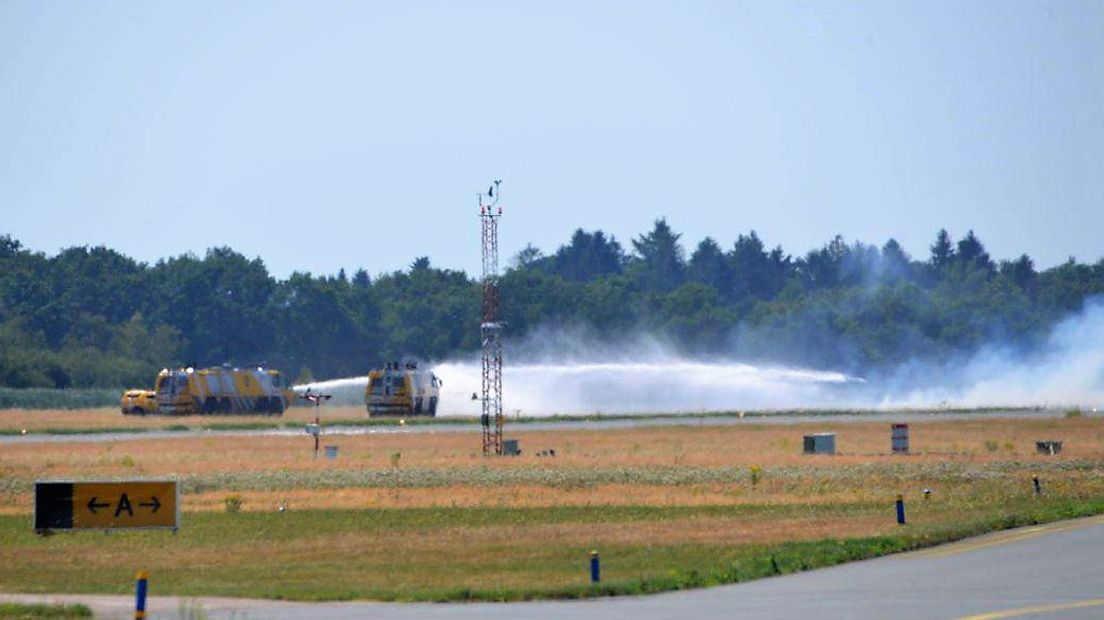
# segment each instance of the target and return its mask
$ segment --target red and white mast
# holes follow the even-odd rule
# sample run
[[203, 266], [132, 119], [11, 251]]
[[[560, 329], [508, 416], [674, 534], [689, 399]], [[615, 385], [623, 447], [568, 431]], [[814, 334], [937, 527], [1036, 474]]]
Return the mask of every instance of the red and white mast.
[[481, 418], [483, 455], [501, 455], [503, 450], [502, 371], [503, 360], [502, 356], [501, 325], [499, 315], [498, 221], [502, 214], [502, 208], [498, 204], [500, 196], [500, 180], [495, 180], [486, 193], [479, 195], [480, 216], [482, 225], [482, 284], [483, 290], [481, 323], [480, 327], [482, 347], [482, 411]]

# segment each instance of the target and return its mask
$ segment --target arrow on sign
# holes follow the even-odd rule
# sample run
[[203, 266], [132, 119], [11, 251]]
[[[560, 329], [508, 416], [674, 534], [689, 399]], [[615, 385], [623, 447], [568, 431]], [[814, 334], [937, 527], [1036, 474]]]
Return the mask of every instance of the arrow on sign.
[[161, 505], [160, 501], [155, 497], [151, 497], [152, 501], [153, 502], [139, 503], [139, 507], [152, 507], [151, 513], [157, 512]]
[[97, 503], [96, 501], [97, 497], [93, 496], [89, 501], [87, 505], [88, 509], [94, 514], [96, 514], [96, 509], [101, 508], [110, 507], [110, 503]]

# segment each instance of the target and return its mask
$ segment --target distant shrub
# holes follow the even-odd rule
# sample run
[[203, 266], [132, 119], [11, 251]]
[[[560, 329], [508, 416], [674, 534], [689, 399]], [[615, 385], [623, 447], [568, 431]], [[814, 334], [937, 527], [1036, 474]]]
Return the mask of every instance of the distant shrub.
[[1079, 408], [1071, 408], [1066, 410], [1064, 414], [1065, 418], [1078, 418], [1082, 417], [1082, 410]]
[[999, 446], [999, 442], [992, 440], [985, 440], [984, 444], [987, 451], [994, 452], [998, 450]]
[[231, 495], [224, 498], [224, 505], [227, 513], [237, 513], [241, 511], [243, 501], [241, 497], [237, 495]]

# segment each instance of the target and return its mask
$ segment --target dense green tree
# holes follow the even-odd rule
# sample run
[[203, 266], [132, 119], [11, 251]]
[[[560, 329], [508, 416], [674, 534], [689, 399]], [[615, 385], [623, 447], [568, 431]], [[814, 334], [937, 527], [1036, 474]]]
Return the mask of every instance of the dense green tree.
[[879, 274], [882, 280], [887, 283], [895, 283], [901, 280], [911, 280], [913, 276], [913, 270], [909, 256], [894, 238], [890, 238], [881, 249]]
[[935, 241], [930, 248], [930, 265], [936, 269], [940, 269], [950, 265], [955, 256], [954, 247], [951, 240], [950, 234], [944, 229], [940, 229], [938, 233]]
[[736, 324], [734, 313], [725, 307], [716, 289], [701, 282], [689, 282], [667, 295], [655, 295], [652, 300], [654, 307], [652, 314], [652, 324], [661, 333], [687, 348], [698, 351], [717, 352], [726, 342], [727, 336]]
[[24, 318], [14, 318], [0, 324], [0, 384], [10, 387], [22, 388], [37, 387], [68, 387], [71, 383], [66, 373], [58, 367], [49, 351], [46, 339], [35, 334]]
[[993, 263], [980, 240], [978, 239], [973, 230], [970, 230], [966, 236], [957, 243], [957, 247], [954, 256], [955, 261], [967, 269], [975, 269], [992, 273], [994, 267]]
[[582, 285], [568, 281], [539, 269], [517, 268], [508, 271], [500, 280], [501, 317], [507, 317], [505, 324], [506, 335], [521, 336], [530, 330], [546, 323], [566, 324], [575, 322], [577, 317], [579, 292]]
[[537, 267], [544, 258], [543, 254], [540, 249], [529, 243], [515, 255], [512, 262], [514, 267], [524, 269], [531, 269]]
[[1028, 255], [1024, 254], [1014, 261], [1001, 261], [1000, 266], [1000, 274], [1021, 289], [1021, 291], [1029, 295], [1033, 295], [1036, 287], [1037, 276], [1032, 259]]
[[687, 271], [689, 280], [707, 285], [719, 293], [724, 294], [731, 290], [734, 285], [734, 271], [731, 263], [715, 240], [710, 237], [705, 237], [699, 244], [690, 259]]
[[722, 289], [722, 295], [737, 303], [752, 299], [770, 299], [781, 288], [789, 274], [789, 257], [783, 257], [781, 247], [770, 253], [753, 229], [748, 235], [739, 234], [732, 249], [728, 254], [733, 280], [732, 287], [726, 291]]
[[1094, 268], [1077, 262], [1071, 257], [1065, 263], [1039, 274], [1037, 293], [1042, 310], [1049, 320], [1055, 320], [1069, 312], [1081, 310], [1086, 299], [1104, 293], [1104, 279], [1099, 268]]
[[664, 293], [672, 291], [683, 283], [685, 276], [685, 263], [682, 249], [678, 242], [681, 235], [674, 233], [663, 217], [655, 221], [653, 230], [631, 241], [637, 256], [634, 266], [634, 273], [645, 290]]
[[21, 251], [23, 246], [20, 241], [12, 238], [10, 234], [0, 235], [0, 259], [9, 259], [18, 255]]
[[359, 344], [365, 337], [353, 313], [344, 302], [348, 299], [348, 285], [337, 279], [329, 281], [313, 278], [309, 274], [293, 273], [289, 279], [279, 285], [273, 299], [276, 321], [276, 351], [285, 352], [279, 361], [280, 365], [289, 368], [308, 366], [323, 377], [338, 376], [348, 369], [348, 360], [354, 358]]
[[352, 281], [353, 287], [359, 289], [368, 289], [371, 285], [371, 279], [367, 271], [363, 269], [358, 269], [354, 274]]
[[381, 347], [381, 360], [398, 360], [407, 356], [439, 359], [454, 351], [476, 347], [479, 342], [477, 327], [480, 315], [481, 287], [461, 272], [431, 268], [428, 261], [407, 273], [395, 272], [377, 278], [375, 288], [382, 307], [380, 322], [384, 343]]
[[580, 295], [577, 317], [587, 324], [593, 326], [600, 334], [609, 337], [627, 333], [639, 327], [642, 320], [642, 295], [637, 280], [624, 274], [594, 281], [585, 285]]
[[845, 260], [849, 257], [850, 249], [841, 236], [837, 235], [827, 244], [818, 250], [810, 251], [803, 260], [799, 262], [798, 269], [810, 289], [834, 288], [841, 283], [842, 270]]
[[157, 263], [149, 274], [150, 285], [141, 294], [148, 303], [145, 315], [177, 328], [188, 338], [189, 346], [185, 353], [189, 362], [200, 365], [229, 363], [252, 364], [264, 360], [274, 343], [271, 299], [277, 287], [260, 258], [250, 260], [228, 248], [210, 248], [203, 260], [187, 255]]
[[622, 273], [625, 261], [625, 256], [619, 243], [612, 237], [607, 238], [601, 230], [589, 233], [580, 228], [573, 233], [570, 243], [560, 247], [549, 263], [553, 273], [566, 280], [578, 282], [587, 282], [597, 278]]

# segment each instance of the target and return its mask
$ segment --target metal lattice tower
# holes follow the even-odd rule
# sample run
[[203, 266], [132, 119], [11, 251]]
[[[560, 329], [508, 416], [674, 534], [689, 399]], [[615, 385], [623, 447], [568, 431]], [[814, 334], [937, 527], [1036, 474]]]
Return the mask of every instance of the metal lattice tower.
[[500, 181], [496, 179], [485, 195], [479, 194], [480, 215], [482, 226], [482, 279], [483, 291], [481, 324], [482, 358], [482, 443], [484, 455], [501, 455], [503, 450], [502, 438], [504, 421], [502, 409], [502, 357], [501, 324], [499, 320], [498, 222], [503, 210], [498, 206]]

